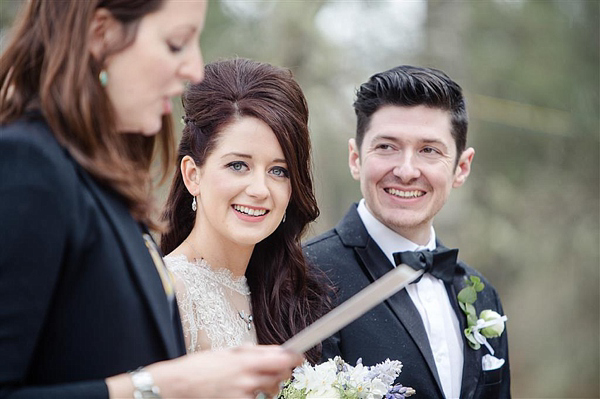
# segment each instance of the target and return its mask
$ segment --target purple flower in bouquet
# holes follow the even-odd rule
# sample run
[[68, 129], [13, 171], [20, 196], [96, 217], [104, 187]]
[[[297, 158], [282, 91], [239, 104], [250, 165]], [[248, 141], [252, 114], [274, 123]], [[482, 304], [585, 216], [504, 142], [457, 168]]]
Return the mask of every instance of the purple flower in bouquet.
[[416, 393], [416, 392], [413, 388], [407, 387], [402, 386], [401, 384], [397, 384], [391, 388], [385, 396], [385, 399], [403, 399]]
[[371, 367], [368, 375], [369, 379], [378, 378], [385, 384], [391, 386], [395, 380], [401, 372], [402, 368], [402, 363], [398, 361], [392, 361], [389, 359], [385, 359], [387, 360], [383, 362]]

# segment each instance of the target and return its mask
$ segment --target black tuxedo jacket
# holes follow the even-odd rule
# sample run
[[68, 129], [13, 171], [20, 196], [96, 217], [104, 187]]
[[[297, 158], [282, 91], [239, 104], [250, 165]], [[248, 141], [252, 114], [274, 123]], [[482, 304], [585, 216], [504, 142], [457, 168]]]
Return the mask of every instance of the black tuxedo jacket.
[[[339, 355], [351, 365], [360, 357], [365, 365], [374, 365], [388, 358], [401, 361], [404, 366], [396, 382], [414, 388], [417, 392], [415, 398], [444, 398], [431, 348], [420, 316], [406, 290], [402, 290], [323, 342], [323, 360]], [[341, 303], [390, 270], [394, 267], [368, 233], [358, 214], [355, 204], [335, 228], [307, 242], [304, 248], [306, 258], [325, 272], [338, 290], [336, 301]], [[495, 351], [495, 356], [506, 360], [504, 367], [494, 371], [482, 371], [481, 358], [488, 353], [486, 348], [475, 351], [469, 347], [463, 335], [464, 351], [464, 362], [461, 393], [461, 398], [472, 399], [510, 398], [510, 383], [507, 336], [506, 330], [500, 338], [488, 339]], [[460, 262], [452, 285], [446, 284], [447, 291], [463, 331], [466, 327], [466, 318], [458, 306], [456, 295], [465, 285], [464, 276], [474, 275], [480, 277], [485, 284], [485, 289], [479, 293], [475, 306], [478, 313], [485, 309], [492, 309], [502, 315], [503, 311], [500, 300], [494, 288], [477, 271]]]
[[0, 129], [0, 398], [108, 398], [105, 377], [135, 369], [144, 365], [186, 354], [177, 307], [168, 301], [159, 275], [142, 235], [146, 231], [131, 216], [121, 198], [97, 182], [76, 163], [66, 150], [59, 145], [40, 115], [30, 115]]

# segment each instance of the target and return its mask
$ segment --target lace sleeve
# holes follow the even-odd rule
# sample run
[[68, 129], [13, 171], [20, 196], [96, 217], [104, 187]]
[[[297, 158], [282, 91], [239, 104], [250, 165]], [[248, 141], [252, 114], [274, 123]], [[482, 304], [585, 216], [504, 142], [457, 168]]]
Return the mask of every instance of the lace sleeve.
[[177, 302], [179, 308], [182, 324], [186, 346], [186, 351], [189, 353], [196, 351], [198, 331], [198, 325], [195, 314], [194, 305], [188, 289], [186, 280], [184, 276], [183, 266], [172, 262], [165, 258], [165, 262], [168, 268], [173, 274], [175, 277], [175, 286]]

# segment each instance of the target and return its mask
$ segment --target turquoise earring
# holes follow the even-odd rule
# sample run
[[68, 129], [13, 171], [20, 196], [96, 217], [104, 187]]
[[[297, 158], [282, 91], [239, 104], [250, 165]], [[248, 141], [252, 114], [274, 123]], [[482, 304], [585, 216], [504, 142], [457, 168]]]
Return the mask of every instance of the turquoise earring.
[[106, 87], [108, 83], [108, 74], [106, 70], [104, 69], [102, 69], [98, 76], [100, 83], [102, 87]]

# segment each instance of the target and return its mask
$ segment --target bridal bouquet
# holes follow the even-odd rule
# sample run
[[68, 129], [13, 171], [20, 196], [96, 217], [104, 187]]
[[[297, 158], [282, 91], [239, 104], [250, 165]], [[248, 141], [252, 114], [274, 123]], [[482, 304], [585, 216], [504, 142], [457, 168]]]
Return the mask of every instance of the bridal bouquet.
[[316, 366], [312, 366], [307, 362], [293, 371], [292, 378], [285, 385], [279, 395], [279, 399], [312, 399], [316, 398], [339, 399], [403, 399], [416, 393], [414, 389], [400, 385], [402, 384], [393, 385], [396, 378], [400, 373], [402, 368], [402, 362], [395, 360], [389, 360], [370, 367], [363, 365], [361, 359], [358, 360], [356, 366], [352, 366], [345, 362], [338, 356]]

